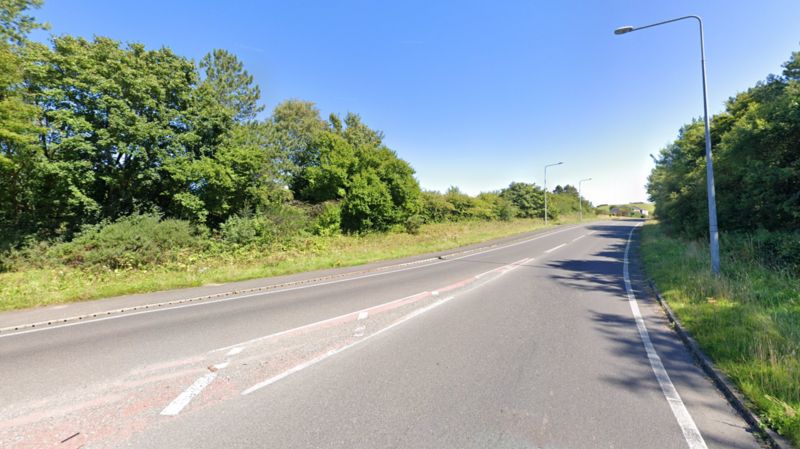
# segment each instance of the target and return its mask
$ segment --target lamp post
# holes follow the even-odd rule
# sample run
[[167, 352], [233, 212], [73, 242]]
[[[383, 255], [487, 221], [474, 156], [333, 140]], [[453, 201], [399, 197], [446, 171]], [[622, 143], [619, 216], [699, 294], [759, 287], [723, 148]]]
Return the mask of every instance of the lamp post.
[[708, 113], [708, 105], [707, 82], [704, 49], [703, 23], [700, 16], [690, 15], [639, 27], [627, 26], [617, 28], [613, 33], [619, 35], [687, 19], [696, 19], [699, 25], [702, 80], [705, 135], [705, 148], [707, 180], [707, 193], [710, 248], [711, 266], [713, 274], [718, 275], [720, 271], [719, 242], [716, 207], [715, 193], [709, 118]]
[[548, 219], [547, 196], [547, 168], [549, 167], [563, 164], [563, 162], [557, 162], [557, 163], [545, 165], [544, 170], [544, 210], [545, 226], [547, 225]]
[[581, 188], [581, 184], [586, 181], [590, 181], [593, 179], [591, 178], [587, 178], [579, 180], [578, 186], [579, 194], [579, 214], [580, 220], [582, 223], [582, 207]]

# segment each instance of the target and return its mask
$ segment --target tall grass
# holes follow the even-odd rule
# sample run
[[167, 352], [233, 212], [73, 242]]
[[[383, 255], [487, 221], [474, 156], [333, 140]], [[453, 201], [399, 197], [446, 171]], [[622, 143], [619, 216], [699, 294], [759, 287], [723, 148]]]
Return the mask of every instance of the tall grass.
[[722, 239], [722, 275], [718, 278], [711, 275], [708, 264], [708, 246], [703, 242], [685, 241], [666, 235], [660, 224], [647, 224], [642, 231], [642, 253], [647, 274], [652, 278], [683, 324], [720, 368], [736, 383], [767, 424], [796, 444], [800, 444], [800, 278], [793, 264], [779, 266], [765, 262], [753, 248], [753, 239], [739, 236]]

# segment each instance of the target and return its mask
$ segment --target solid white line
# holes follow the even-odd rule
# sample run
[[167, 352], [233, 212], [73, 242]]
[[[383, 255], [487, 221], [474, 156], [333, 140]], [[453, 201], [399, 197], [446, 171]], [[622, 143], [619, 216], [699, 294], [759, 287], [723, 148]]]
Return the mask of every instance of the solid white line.
[[545, 253], [549, 253], [554, 251], [560, 248], [565, 246], [566, 244], [567, 243], [563, 243], [559, 245], [550, 249], [545, 251]]
[[632, 236], [638, 224], [631, 229], [628, 237], [624, 255], [623, 272], [628, 301], [637, 326], [638, 331], [644, 346], [652, 369], [664, 395], [680, 427], [684, 437], [690, 449], [708, 449], [700, 432], [672, 382], [651, 340], [633, 291], [629, 274], [629, 250]]
[[244, 350], [244, 347], [234, 347], [225, 355], [230, 356], [236, 355], [240, 353]]
[[160, 414], [166, 416], [174, 416], [180, 413], [183, 408], [187, 406], [192, 399], [201, 393], [203, 389], [207, 387], [217, 376], [217, 372], [211, 372], [197, 379], [190, 387], [185, 390], [166, 407], [162, 410]]
[[444, 259], [430, 264], [413, 266], [406, 268], [341, 279], [264, 292], [260, 292], [208, 301], [203, 301], [192, 303], [128, 313], [76, 322], [39, 328], [4, 334], [0, 334], [0, 338], [10, 337], [61, 328], [94, 323], [152, 313], [176, 310], [180, 309], [207, 305], [230, 301], [270, 295], [292, 291], [305, 289], [346, 282], [429, 267], [508, 248], [528, 243], [543, 238], [578, 228], [580, 226], [573, 226], [502, 246], [491, 248], [457, 257]]

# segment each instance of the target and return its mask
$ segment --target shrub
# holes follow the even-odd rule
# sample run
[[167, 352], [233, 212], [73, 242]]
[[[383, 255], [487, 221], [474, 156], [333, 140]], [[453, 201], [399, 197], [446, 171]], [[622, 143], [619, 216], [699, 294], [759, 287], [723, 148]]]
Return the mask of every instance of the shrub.
[[220, 234], [225, 242], [240, 245], [256, 244], [270, 245], [280, 241], [287, 241], [305, 232], [309, 225], [309, 218], [307, 213], [301, 208], [289, 205], [282, 205], [273, 207], [253, 214], [249, 213], [231, 216], [220, 226]]
[[341, 205], [337, 202], [327, 202], [319, 205], [311, 229], [315, 235], [326, 236], [338, 234], [341, 230]]
[[421, 227], [425, 220], [421, 215], [416, 214], [411, 216], [406, 220], [405, 225], [405, 230], [407, 233], [415, 235], [419, 233]]
[[199, 228], [187, 221], [174, 219], [161, 219], [156, 215], [150, 214], [140, 215], [126, 216], [112, 223], [107, 222], [96, 225], [85, 227], [71, 242], [56, 244], [49, 249], [48, 253], [65, 264], [76, 266], [102, 266], [112, 269], [135, 268], [179, 260], [180, 250], [201, 247], [206, 243], [204, 228]]

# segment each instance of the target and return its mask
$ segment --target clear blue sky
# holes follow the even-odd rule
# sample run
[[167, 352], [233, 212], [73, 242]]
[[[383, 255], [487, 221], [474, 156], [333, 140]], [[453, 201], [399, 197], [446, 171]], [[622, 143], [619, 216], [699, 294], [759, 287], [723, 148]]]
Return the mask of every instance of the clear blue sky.
[[[652, 165], [649, 157], [673, 139], [681, 125], [702, 113], [697, 25], [688, 21], [621, 36], [612, 35], [613, 28], [624, 25], [640, 25], [687, 14], [700, 14], [705, 21], [711, 111], [720, 112], [726, 99], [780, 69], [792, 51], [800, 50], [800, 3], [796, 1], [574, 1], [463, 2], [407, 1], [167, 1], [49, 0], [36, 16], [51, 23], [53, 34], [101, 35], [154, 47], [168, 46], [180, 54], [197, 60], [214, 47], [236, 52], [263, 90], [263, 102], [269, 110], [284, 99], [299, 98], [316, 102], [323, 113], [357, 111], [369, 125], [385, 132], [387, 144], [413, 165], [423, 188], [442, 190], [455, 184], [470, 194], [502, 188], [512, 181], [542, 182], [542, 165], [561, 160], [566, 164], [549, 170], [549, 185], [575, 183], [581, 178], [594, 178], [584, 185], [584, 195], [597, 204], [645, 200], [645, 179]], [[38, 39], [48, 38], [44, 32], [33, 35]]]

